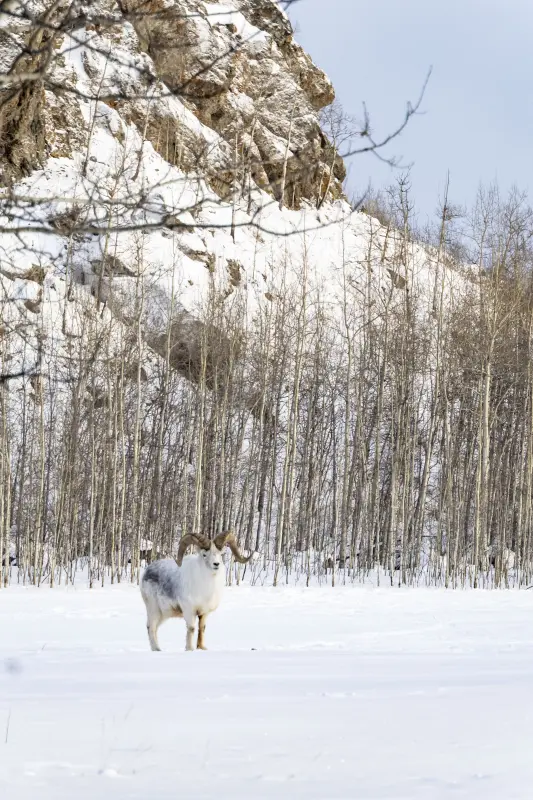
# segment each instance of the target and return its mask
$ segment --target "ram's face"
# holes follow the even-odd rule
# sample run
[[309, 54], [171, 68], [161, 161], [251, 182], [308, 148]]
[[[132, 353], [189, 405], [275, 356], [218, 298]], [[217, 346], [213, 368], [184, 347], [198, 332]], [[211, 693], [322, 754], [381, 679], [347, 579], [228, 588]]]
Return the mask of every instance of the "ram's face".
[[222, 556], [221, 552], [212, 541], [209, 549], [202, 549], [201, 552], [202, 557], [206, 566], [214, 572], [216, 572], [223, 567]]

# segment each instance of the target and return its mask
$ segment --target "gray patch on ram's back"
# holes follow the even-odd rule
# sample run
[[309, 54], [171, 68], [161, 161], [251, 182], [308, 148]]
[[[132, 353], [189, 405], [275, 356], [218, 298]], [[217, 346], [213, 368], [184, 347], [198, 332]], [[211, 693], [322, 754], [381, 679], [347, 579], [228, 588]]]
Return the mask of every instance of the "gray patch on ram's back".
[[178, 569], [174, 559], [166, 559], [154, 563], [148, 566], [145, 571], [143, 578], [143, 583], [150, 583], [164, 595], [168, 597], [172, 597], [175, 591]]
[[158, 585], [160, 581], [160, 577], [157, 569], [154, 569], [154, 565], [149, 565], [146, 569], [143, 576], [142, 581], [144, 583], [149, 582]]

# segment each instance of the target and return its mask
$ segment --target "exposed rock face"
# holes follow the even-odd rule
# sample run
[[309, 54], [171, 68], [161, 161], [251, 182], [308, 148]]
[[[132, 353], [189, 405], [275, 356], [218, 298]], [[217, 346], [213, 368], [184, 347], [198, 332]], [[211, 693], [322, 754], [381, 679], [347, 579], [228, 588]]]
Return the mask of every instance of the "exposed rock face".
[[[291, 24], [274, 0], [213, 0], [126, 0], [121, 5], [111, 0], [100, 0], [82, 8], [88, 20], [85, 31], [77, 29], [76, 40], [82, 47], [80, 60], [95, 93], [103, 96], [128, 121], [133, 121], [164, 159], [187, 172], [203, 173], [212, 189], [223, 199], [232, 196], [238, 186], [254, 184], [281, 199], [286, 207], [299, 208], [303, 200], [315, 201], [328, 186], [329, 199], [341, 198], [345, 167], [339, 158], [333, 166], [334, 180], [328, 179], [332, 162], [330, 146], [319, 125], [318, 112], [335, 98], [331, 82], [294, 40]], [[42, 80], [34, 80], [2, 90], [0, 116], [0, 151], [4, 181], [26, 175], [43, 164], [47, 156], [68, 157], [85, 145], [78, 133], [86, 134], [77, 103]], [[76, 90], [76, 71], [65, 69], [62, 51], [65, 38], [63, 25], [73, 13], [71, 6], [58, 1], [50, 9], [36, 0], [31, 13], [44, 24], [40, 27], [24, 19], [13, 18], [0, 32], [0, 66], [5, 75], [16, 61], [15, 72], [38, 73], [44, 63], [52, 85]], [[175, 103], [203, 124], [203, 133], [176, 111]], [[112, 44], [112, 57], [106, 60], [104, 71], [101, 57]], [[135, 60], [137, 65], [133, 70], [124, 67]], [[83, 40], [92, 42], [84, 49]]]
[[[42, 115], [44, 96], [42, 82], [36, 81], [19, 85], [15, 77], [14, 86], [0, 90], [0, 183], [5, 184], [14, 178], [29, 174], [32, 170], [41, 165], [45, 147], [45, 131]], [[0, 70], [5, 73], [15, 64], [15, 76], [26, 72], [38, 72], [40, 58], [31, 55], [23, 56], [23, 48], [32, 46], [38, 48], [44, 44], [42, 32], [33, 35], [31, 43], [28, 37], [23, 35], [19, 43], [5, 29], [0, 29]]]
[[[289, 20], [272, 0], [230, 0], [224, 3], [207, 3], [200, 0], [148, 0], [125, 0], [142, 45], [153, 60], [158, 76], [173, 93], [186, 103], [205, 126], [217, 131], [229, 145], [238, 174], [249, 171], [254, 182], [262, 188], [272, 192], [278, 200], [283, 193], [285, 205], [298, 208], [303, 199], [312, 200], [319, 196], [327, 167], [328, 143], [319, 126], [317, 112], [334, 100], [334, 91], [329, 79], [294, 41]], [[345, 168], [339, 160], [335, 166], [335, 178], [330, 187], [332, 197], [340, 197]], [[229, 194], [233, 177], [228, 170], [226, 192], [223, 185], [218, 187], [220, 195]], [[153, 129], [147, 133], [152, 142], [156, 137]]]
[[42, 87], [37, 83], [32, 86], [25, 86], [19, 90], [12, 92], [9, 98], [6, 93], [0, 118], [0, 159], [3, 163], [0, 176], [0, 182], [4, 185], [14, 178], [29, 174], [32, 170], [41, 165], [42, 159], [45, 149], [45, 132], [42, 115], [43, 93]]
[[[30, 173], [42, 165], [48, 155], [70, 155], [73, 149], [70, 144], [78, 148], [83, 144], [76, 132], [83, 125], [77, 105], [54, 93], [46, 90], [45, 78], [51, 61], [57, 59], [56, 52], [63, 37], [60, 29], [68, 22], [72, 10], [70, 3], [59, 0], [47, 8], [42, 4], [36, 4], [31, 10], [33, 21], [22, 18], [12, 17], [8, 27], [0, 27], [0, 72], [12, 76], [12, 82], [4, 86], [0, 92], [0, 183], [4, 185]], [[69, 142], [70, 131], [74, 139], [73, 143]], [[54, 148], [56, 140], [59, 147]], [[29, 80], [23, 76], [31, 76]]]

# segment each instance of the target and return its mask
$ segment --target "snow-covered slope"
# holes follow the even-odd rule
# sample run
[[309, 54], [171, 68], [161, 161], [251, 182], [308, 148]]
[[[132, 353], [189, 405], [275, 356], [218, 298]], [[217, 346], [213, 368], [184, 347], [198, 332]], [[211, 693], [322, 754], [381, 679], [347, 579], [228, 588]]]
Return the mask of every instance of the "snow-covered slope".
[[139, 587], [124, 585], [95, 590], [12, 588], [2, 598], [0, 620], [0, 796], [6, 800], [61, 800], [175, 798], [254, 798], [388, 800], [530, 800], [532, 783], [531, 676], [530, 593], [348, 588], [332, 590], [229, 588], [220, 609], [208, 622], [208, 652], [184, 653], [184, 623], [172, 620], [160, 629], [161, 653], [149, 652]]
[[[14, 191], [4, 193], [2, 225], [15, 233], [2, 235], [1, 290], [11, 328], [23, 331], [11, 337], [11, 372], [30, 366], [53, 332], [55, 353], [60, 352], [65, 336], [82, 335], [83, 325], [74, 318], [88, 314], [87, 291], [108, 302], [107, 312], [127, 321], [130, 298], [140, 293], [136, 277], [143, 281], [144, 328], [151, 340], [165, 330], [169, 317], [184, 311], [196, 314], [214, 285], [229, 307], [235, 299], [242, 300], [250, 315], [258, 306], [274, 303], [280, 285], [304, 285], [311, 301], [318, 292], [328, 317], [339, 319], [348, 285], [355, 302], [368, 302], [368, 284], [377, 299], [401, 294], [406, 279], [413, 290], [423, 289], [430, 314], [436, 277], [431, 254], [414, 246], [407, 269], [398, 262], [397, 234], [386, 231], [366, 214], [354, 212], [341, 196], [339, 180], [326, 181], [331, 166], [342, 179], [342, 165], [327, 160], [331, 149], [318, 125], [317, 110], [334, 98], [331, 85], [293, 40], [289, 22], [272, 0], [205, 3], [194, 0], [165, 4], [163, 16], [151, 6], [127, 19], [108, 1], [88, 5], [86, 27], [60, 36], [48, 86], [62, 86], [61, 93], [48, 88], [35, 113], [46, 130], [46, 143], [40, 155], [43, 166], [16, 183]], [[31, 325], [42, 310], [46, 336], [36, 341]], [[12, 36], [23, 35], [24, 21], [10, 21]], [[315, 207], [325, 184], [330, 194], [319, 212]]]

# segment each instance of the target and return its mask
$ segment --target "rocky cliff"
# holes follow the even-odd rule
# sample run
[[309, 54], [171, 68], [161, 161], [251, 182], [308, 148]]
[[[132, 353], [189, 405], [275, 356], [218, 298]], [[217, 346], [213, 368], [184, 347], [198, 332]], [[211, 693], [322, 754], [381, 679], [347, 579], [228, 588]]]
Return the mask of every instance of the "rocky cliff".
[[[364, 281], [367, 238], [371, 227], [384, 242], [384, 232], [362, 214], [354, 214], [342, 197], [343, 164], [319, 127], [318, 112], [335, 97], [330, 81], [295, 41], [289, 20], [274, 0], [229, 0], [223, 3], [197, 0], [159, 0], [70, 4], [60, 0], [50, 5], [30, 3], [2, 19], [0, 50], [4, 71], [0, 115], [3, 193], [2, 277], [10, 330], [30, 329], [42, 306], [60, 340], [69, 324], [69, 314], [59, 313], [49, 287], [62, 299], [92, 295], [122, 322], [132, 321], [131, 297], [144, 282], [143, 322], [148, 340], [155, 346], [172, 315], [181, 323], [216, 284], [224, 297], [246, 296], [248, 304], [273, 303], [282, 274], [294, 280], [305, 260], [310, 289], [320, 287], [332, 297], [339, 297], [346, 267]], [[17, 333], [9, 357], [21, 370], [36, 345], [20, 347]], [[27, 276], [40, 275], [38, 284]]]
[[[114, 3], [107, 0], [82, 6], [56, 2], [49, 8], [27, 5], [32, 21], [9, 16], [0, 31], [0, 46], [4, 71], [13, 78], [5, 84], [1, 123], [4, 181], [7, 176], [27, 173], [48, 156], [66, 154], [84, 145], [76, 136], [76, 105], [85, 98], [97, 96], [136, 123], [158, 152], [169, 162], [186, 169], [207, 168], [212, 148], [221, 152], [208, 176], [216, 191], [223, 196], [232, 193], [236, 162], [253, 182], [279, 199], [283, 190], [285, 206], [296, 207], [319, 196], [331, 167], [336, 175], [330, 186], [331, 196], [340, 196], [344, 169], [341, 159], [331, 159], [331, 150], [318, 122], [318, 111], [333, 101], [334, 93], [330, 81], [295, 42], [289, 20], [273, 0], [236, 0], [227, 4], [187, 0]], [[186, 108], [202, 125], [192, 124]], [[76, 74], [76, 66], [82, 66], [83, 75]], [[79, 94], [81, 80], [86, 90]], [[25, 80], [30, 72], [36, 80]]]

